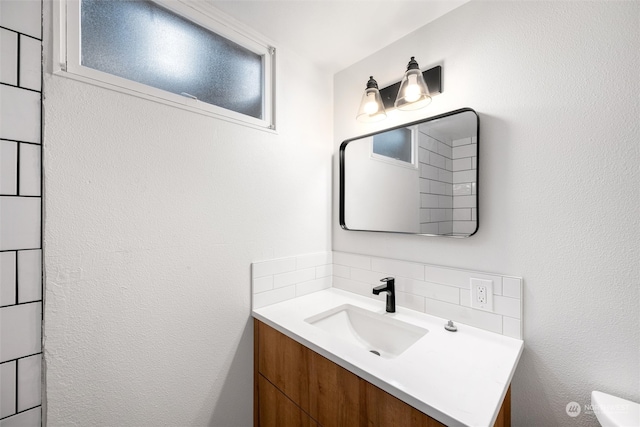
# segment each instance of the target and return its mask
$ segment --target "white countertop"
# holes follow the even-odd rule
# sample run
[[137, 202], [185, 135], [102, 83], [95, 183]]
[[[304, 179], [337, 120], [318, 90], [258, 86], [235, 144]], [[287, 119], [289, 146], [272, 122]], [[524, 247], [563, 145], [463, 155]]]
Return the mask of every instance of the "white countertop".
[[334, 336], [304, 321], [304, 319], [343, 304], [349, 304], [380, 313], [385, 313], [384, 302], [332, 288], [254, 310], [254, 317], [437, 420], [449, 426], [493, 426], [523, 349], [523, 341], [460, 324], [456, 333], [445, 331], [444, 326], [447, 320], [397, 306], [397, 312], [384, 314], [424, 328], [430, 331], [397, 358], [389, 359], [376, 356], [357, 346]]

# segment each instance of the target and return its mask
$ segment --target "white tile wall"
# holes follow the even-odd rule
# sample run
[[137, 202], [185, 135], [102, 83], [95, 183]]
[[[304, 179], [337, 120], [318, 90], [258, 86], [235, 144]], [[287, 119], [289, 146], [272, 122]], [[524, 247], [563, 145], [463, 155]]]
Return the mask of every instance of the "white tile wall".
[[19, 195], [24, 196], [41, 196], [41, 145], [21, 143], [20, 145], [19, 186], [20, 184]]
[[332, 284], [332, 252], [322, 252], [253, 263], [251, 267], [252, 275], [252, 307], [255, 309], [296, 297], [329, 288]]
[[41, 0], [0, 0], [0, 94], [0, 369], [0, 427], [37, 426], [41, 425], [41, 343], [42, 303], [41, 266], [41, 121]]
[[18, 34], [8, 30], [0, 28], [0, 53], [2, 60], [0, 63], [0, 82], [12, 85], [17, 85], [17, 72], [18, 68], [17, 66], [18, 50], [17, 46]]
[[16, 413], [16, 360], [0, 364], [0, 418], [3, 418], [12, 415]]
[[8, 251], [6, 252], [0, 252], [0, 306], [11, 305], [16, 304], [16, 251]]
[[[23, 412], [11, 417], [4, 419], [0, 420], [0, 427], [25, 427], [40, 426], [42, 422], [41, 417], [41, 407], [37, 407], [24, 412]], [[27, 2], [31, 1], [24, 1]]]
[[4, 139], [11, 140], [35, 143], [40, 143], [41, 104], [40, 100], [41, 94], [37, 92], [5, 85], [0, 85], [0, 138]]
[[18, 251], [18, 303], [24, 303], [42, 300], [42, 270], [41, 249], [27, 250]]
[[41, 302], [32, 303], [3, 307], [0, 311], [0, 362], [4, 362], [10, 360], [41, 352]]
[[41, 91], [41, 42], [38, 40], [21, 34], [20, 39], [20, 86], [29, 89], [37, 91]]
[[[396, 301], [398, 305], [490, 331], [516, 338], [522, 339], [522, 278], [442, 267], [405, 261], [339, 252], [333, 252], [333, 287], [338, 288], [383, 301], [385, 297], [372, 295], [372, 288], [380, 284], [379, 280], [392, 275], [396, 280], [397, 297]], [[489, 312], [472, 308], [470, 302], [470, 278], [476, 278], [493, 281], [494, 294], [494, 310]]]
[[41, 39], [41, 2], [29, 0], [2, 0], [0, 3], [0, 26], [6, 28], [40, 39]]
[[17, 161], [18, 143], [10, 141], [0, 141], [0, 194], [5, 195], [15, 195], [17, 192], [17, 170], [18, 166]]
[[22, 358], [17, 361], [18, 365], [18, 394], [17, 407], [18, 411], [23, 411], [37, 406], [41, 404], [41, 354], [37, 354], [29, 357]]
[[2, 196], [0, 199], [0, 250], [23, 249], [28, 249], [39, 248], [41, 243], [40, 233], [41, 213], [41, 203], [40, 198]]

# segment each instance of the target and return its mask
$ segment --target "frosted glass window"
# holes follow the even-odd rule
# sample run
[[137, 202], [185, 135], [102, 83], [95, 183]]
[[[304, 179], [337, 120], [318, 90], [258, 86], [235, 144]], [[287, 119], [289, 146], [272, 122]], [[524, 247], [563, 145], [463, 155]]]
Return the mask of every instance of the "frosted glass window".
[[192, 98], [258, 119], [265, 119], [264, 105], [265, 79], [263, 55], [250, 50], [151, 1], [137, 0], [81, 0], [81, 65], [87, 67], [170, 92]]
[[401, 128], [399, 129], [393, 130], [378, 134], [373, 136], [373, 153], [408, 163], [412, 163], [412, 131], [408, 128]]

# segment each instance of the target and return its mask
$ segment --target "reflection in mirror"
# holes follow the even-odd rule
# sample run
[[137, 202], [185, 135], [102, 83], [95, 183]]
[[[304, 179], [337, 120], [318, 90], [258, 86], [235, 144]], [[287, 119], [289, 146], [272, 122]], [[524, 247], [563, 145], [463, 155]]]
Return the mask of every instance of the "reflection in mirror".
[[467, 237], [475, 233], [478, 227], [477, 184], [479, 119], [474, 110], [465, 108], [396, 128], [344, 141], [340, 148], [340, 225], [347, 230], [391, 232], [456, 237]]

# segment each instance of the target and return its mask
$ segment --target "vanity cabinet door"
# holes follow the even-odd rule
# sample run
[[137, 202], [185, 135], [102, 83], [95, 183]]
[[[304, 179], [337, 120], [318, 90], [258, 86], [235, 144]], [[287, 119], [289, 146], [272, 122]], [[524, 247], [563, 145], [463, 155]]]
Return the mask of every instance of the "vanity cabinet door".
[[258, 375], [258, 399], [260, 403], [259, 410], [259, 418], [258, 425], [261, 427], [318, 427], [318, 424], [295, 404], [261, 375]]
[[258, 372], [262, 375], [320, 424], [322, 427], [359, 426], [360, 420], [360, 378], [274, 329], [259, 321], [255, 321], [254, 326], [257, 331], [254, 344], [257, 350], [256, 361]]
[[394, 427], [398, 426], [409, 427], [446, 427], [445, 425], [430, 417], [398, 399], [381, 389], [363, 380], [366, 405], [365, 411], [368, 426], [385, 427]]

